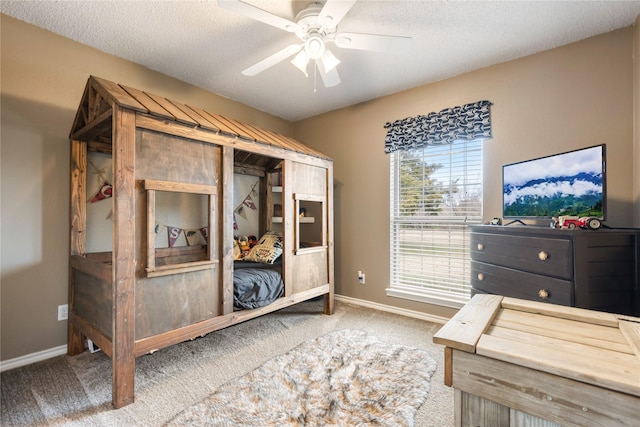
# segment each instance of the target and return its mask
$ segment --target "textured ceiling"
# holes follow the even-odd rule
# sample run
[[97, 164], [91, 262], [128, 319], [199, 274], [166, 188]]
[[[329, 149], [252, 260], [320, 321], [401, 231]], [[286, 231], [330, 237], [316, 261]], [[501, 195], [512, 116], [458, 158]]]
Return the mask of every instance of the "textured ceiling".
[[[341, 60], [338, 69], [342, 83], [332, 88], [325, 88], [318, 74], [316, 79], [311, 71], [308, 78], [286, 60], [253, 77], [243, 76], [241, 71], [298, 40], [293, 34], [220, 8], [216, 1], [13, 1], [1, 0], [0, 12], [74, 40], [288, 120], [294, 121], [531, 54], [631, 25], [640, 13], [640, 1], [411, 1], [359, 0], [338, 25], [338, 31], [409, 36], [413, 38], [412, 50], [403, 55], [341, 49], [331, 45], [332, 52]], [[290, 20], [311, 1], [266, 1], [246, 0], [246, 2]]]

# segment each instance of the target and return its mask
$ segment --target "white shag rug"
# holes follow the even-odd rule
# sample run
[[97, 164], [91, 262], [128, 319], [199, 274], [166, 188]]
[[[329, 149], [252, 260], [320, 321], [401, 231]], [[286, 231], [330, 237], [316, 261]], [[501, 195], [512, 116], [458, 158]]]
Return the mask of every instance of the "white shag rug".
[[436, 368], [436, 363], [427, 352], [410, 347], [383, 343], [361, 330], [340, 330], [301, 344], [289, 352], [268, 361], [253, 371], [222, 386], [210, 396], [180, 413], [166, 425], [173, 426], [408, 426], [412, 426], [416, 411], [425, 401], [430, 389], [430, 380]]

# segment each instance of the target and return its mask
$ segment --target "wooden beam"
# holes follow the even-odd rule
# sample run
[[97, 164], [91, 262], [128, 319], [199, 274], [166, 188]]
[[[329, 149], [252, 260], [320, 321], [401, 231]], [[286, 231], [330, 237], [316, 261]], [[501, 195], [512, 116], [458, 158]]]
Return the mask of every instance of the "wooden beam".
[[475, 354], [476, 349], [476, 345], [482, 335], [490, 326], [492, 321], [499, 309], [503, 297], [498, 295], [477, 294], [451, 318], [433, 337], [433, 342]]
[[147, 277], [157, 277], [197, 271], [215, 269], [218, 264], [218, 260], [212, 260], [185, 262], [179, 264], [162, 266], [155, 266], [154, 268], [148, 267], [146, 271]]
[[329, 290], [327, 285], [323, 285], [306, 291], [300, 292], [290, 297], [282, 297], [270, 304], [266, 306], [254, 309], [247, 309], [213, 317], [197, 323], [189, 325], [150, 337], [144, 338], [136, 341], [135, 346], [135, 356], [138, 357], [172, 345], [181, 342], [201, 336], [211, 332], [267, 314], [306, 300], [326, 294]]
[[333, 314], [335, 309], [334, 300], [335, 275], [334, 270], [334, 215], [333, 200], [334, 194], [333, 171], [333, 167], [331, 166], [326, 169], [326, 202], [324, 208], [326, 212], [326, 242], [328, 246], [327, 255], [328, 279], [330, 287], [330, 292], [324, 298], [324, 314], [330, 315]]
[[233, 178], [234, 168], [233, 164], [234, 150], [230, 147], [222, 146], [221, 173], [221, 189], [223, 193], [219, 204], [220, 208], [218, 227], [222, 238], [220, 244], [220, 248], [222, 259], [222, 266], [219, 278], [221, 284], [220, 289], [221, 313], [225, 315], [233, 312], [233, 248], [234, 243], [233, 232], [233, 211], [234, 207], [233, 196], [234, 187], [233, 182]]
[[87, 142], [87, 150], [90, 152], [97, 152], [110, 155], [112, 154], [112, 145], [110, 141], [106, 142], [95, 140], [91, 140]]
[[149, 114], [168, 119], [175, 120], [175, 117], [165, 109], [152, 98], [142, 91], [137, 89], [121, 85], [120, 86], [139, 102], [148, 110]]
[[165, 191], [187, 193], [210, 195], [215, 195], [217, 192], [217, 188], [213, 186], [199, 184], [183, 183], [168, 181], [152, 180], [148, 179], [143, 181], [145, 190], [150, 190]]
[[70, 265], [72, 269], [82, 272], [101, 281], [109, 283], [112, 279], [112, 266], [109, 264], [102, 263], [83, 256], [76, 255], [72, 255], [70, 261]]
[[296, 248], [295, 239], [295, 227], [298, 221], [293, 218], [298, 216], [295, 210], [294, 200], [292, 196], [293, 180], [294, 178], [291, 172], [293, 171], [293, 161], [285, 159], [282, 166], [282, 209], [283, 215], [282, 228], [284, 244], [282, 257], [283, 261], [282, 268], [282, 274], [285, 287], [285, 296], [289, 297], [294, 294], [293, 279], [293, 260]]
[[81, 316], [77, 315], [73, 313], [69, 313], [69, 322], [73, 322], [82, 333], [85, 336], [93, 341], [108, 357], [112, 358], [112, 340], [96, 328], [89, 322]]
[[300, 163], [326, 168], [333, 163], [332, 159], [311, 156], [264, 143], [244, 140], [244, 139], [231, 137], [223, 133], [215, 132], [198, 127], [188, 126], [175, 122], [164, 122], [158, 118], [147, 115], [138, 114], [136, 124], [137, 127], [181, 137], [192, 139], [208, 143], [225, 146], [230, 146], [238, 150], [243, 150], [277, 159], [290, 159]]
[[568, 307], [555, 304], [550, 304], [542, 302], [525, 300], [507, 297], [502, 300], [502, 307], [506, 309], [511, 309], [526, 312], [540, 314], [547, 316], [560, 318], [599, 325], [614, 327], [618, 327], [618, 320], [615, 314], [573, 307]]
[[80, 129], [75, 132], [71, 136], [72, 139], [86, 142], [94, 139], [98, 136], [106, 133], [110, 133], [112, 125], [111, 121], [112, 115], [112, 109], [104, 112]]
[[[77, 140], [71, 140], [70, 210], [70, 266], [72, 258], [84, 255], [86, 248], [86, 188], [87, 166], [87, 144]], [[68, 325], [68, 338], [67, 355], [74, 355], [82, 353], [84, 349], [84, 336], [73, 321], [69, 318]], [[70, 269], [68, 295], [69, 312], [74, 314], [75, 288], [75, 276], [71, 267]]]
[[145, 92], [144, 93], [152, 99], [168, 112], [175, 117], [175, 120], [181, 122], [185, 123], [189, 125], [197, 125], [198, 123], [168, 100], [160, 96]]
[[453, 380], [452, 381], [453, 375], [453, 349], [450, 347], [444, 347], [444, 384], [451, 388]]
[[113, 120], [113, 185], [114, 191], [113, 234], [113, 296], [112, 300], [114, 305], [113, 324], [112, 391], [113, 404], [116, 409], [134, 402], [135, 359], [134, 355], [135, 309], [135, 184], [134, 168], [135, 162], [135, 111], [115, 108]]
[[148, 110], [134, 98], [118, 85], [112, 82], [92, 75], [89, 79], [94, 81], [93, 87], [102, 93], [102, 89], [106, 90], [106, 95], [110, 97], [117, 105], [123, 108], [146, 113]]

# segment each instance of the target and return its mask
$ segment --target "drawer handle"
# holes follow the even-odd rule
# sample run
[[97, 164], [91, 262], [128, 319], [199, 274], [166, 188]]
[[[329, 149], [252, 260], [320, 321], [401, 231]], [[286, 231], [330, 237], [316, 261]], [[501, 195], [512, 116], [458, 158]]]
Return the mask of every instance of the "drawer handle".
[[479, 281], [483, 281], [484, 279], [484, 274], [482, 273], [478, 273], [477, 277]]
[[548, 259], [549, 255], [544, 251], [540, 251], [538, 254], [538, 258], [542, 261], [544, 261]]
[[540, 289], [538, 292], [538, 294], [539, 298], [543, 300], [547, 300], [549, 297], [549, 293], [548, 291], [544, 289]]
[[480, 251], [482, 251], [484, 249], [484, 245], [482, 243], [478, 243], [477, 245], [477, 249]]

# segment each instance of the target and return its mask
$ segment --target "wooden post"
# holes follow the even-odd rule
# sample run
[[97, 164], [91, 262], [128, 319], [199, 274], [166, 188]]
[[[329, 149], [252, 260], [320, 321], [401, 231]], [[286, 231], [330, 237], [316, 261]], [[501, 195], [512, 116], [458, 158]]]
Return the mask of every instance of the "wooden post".
[[327, 213], [322, 216], [326, 215], [326, 223], [327, 257], [327, 262], [329, 285], [329, 293], [324, 295], [324, 314], [329, 315], [334, 314], [334, 212], [333, 199], [334, 195], [333, 184], [333, 164], [328, 162], [327, 170], [326, 193], [326, 201], [325, 208]]
[[[234, 150], [232, 147], [222, 146], [221, 169], [221, 185], [219, 188], [221, 194], [219, 206], [218, 225], [222, 238], [220, 242], [221, 259], [222, 259], [219, 278], [221, 284], [222, 282], [220, 299], [222, 307], [222, 314], [229, 314], [233, 313], [233, 244], [234, 240], [233, 235], [233, 194]], [[210, 241], [215, 233], [216, 237], [217, 233], [210, 232]], [[213, 240], [209, 244], [214, 244]], [[209, 222], [214, 226], [213, 222]]]
[[293, 273], [292, 262], [296, 247], [294, 239], [294, 229], [296, 222], [297, 211], [295, 213], [294, 201], [292, 191], [293, 185], [291, 172], [293, 169], [293, 162], [286, 158], [282, 163], [282, 228], [284, 244], [282, 272], [283, 281], [285, 286], [285, 297], [290, 297], [293, 293]]
[[135, 359], [134, 354], [135, 314], [135, 178], [134, 174], [135, 156], [135, 112], [114, 106], [113, 123], [113, 196], [114, 200], [113, 219], [113, 250], [112, 254], [113, 276], [113, 316], [112, 387], [112, 399], [114, 407], [119, 408], [134, 402]]
[[[70, 191], [70, 256], [78, 255], [83, 256], [86, 250], [86, 206], [87, 144], [73, 139], [71, 142], [71, 168]], [[69, 273], [68, 306], [70, 315], [68, 321], [68, 342], [67, 355], [74, 355], [82, 353], [84, 349], [84, 335], [76, 328], [73, 320], [74, 314], [74, 305], [75, 275], [71, 266], [69, 266]]]
[[453, 349], [450, 347], [444, 347], [444, 384], [449, 387], [452, 387], [453, 381]]

